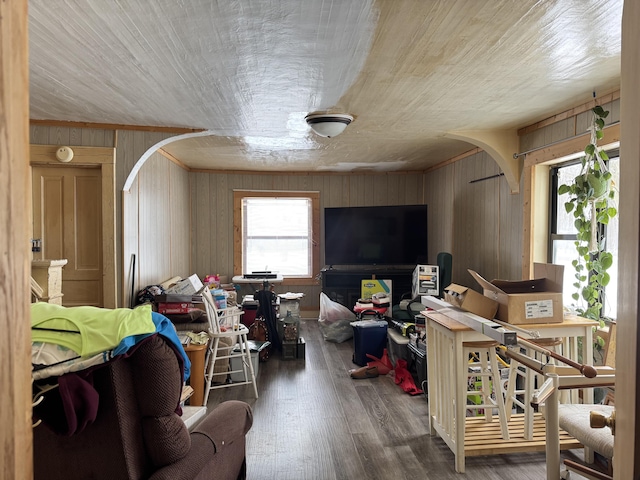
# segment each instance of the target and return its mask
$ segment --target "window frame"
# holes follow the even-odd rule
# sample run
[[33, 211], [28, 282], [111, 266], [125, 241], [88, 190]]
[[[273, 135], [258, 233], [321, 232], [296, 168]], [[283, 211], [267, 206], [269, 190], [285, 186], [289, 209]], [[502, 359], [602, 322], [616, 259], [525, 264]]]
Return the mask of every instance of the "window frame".
[[307, 276], [284, 277], [283, 285], [319, 285], [318, 279], [320, 272], [320, 245], [319, 241], [320, 231], [320, 191], [275, 191], [233, 190], [233, 232], [233, 267], [234, 275], [242, 275], [243, 253], [243, 243], [244, 237], [242, 211], [242, 203], [245, 198], [293, 198], [291, 197], [311, 199], [311, 274]]

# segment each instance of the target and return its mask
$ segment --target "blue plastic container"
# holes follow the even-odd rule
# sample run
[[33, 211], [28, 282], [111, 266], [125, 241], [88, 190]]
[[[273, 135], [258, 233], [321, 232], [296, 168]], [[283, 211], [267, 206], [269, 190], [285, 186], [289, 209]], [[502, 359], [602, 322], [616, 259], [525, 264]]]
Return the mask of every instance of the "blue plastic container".
[[388, 325], [387, 321], [381, 321], [371, 320], [369, 321], [360, 321], [351, 323], [354, 331], [354, 347], [353, 362], [360, 366], [365, 366], [370, 359], [365, 355], [370, 354], [381, 359], [387, 344], [387, 331]]

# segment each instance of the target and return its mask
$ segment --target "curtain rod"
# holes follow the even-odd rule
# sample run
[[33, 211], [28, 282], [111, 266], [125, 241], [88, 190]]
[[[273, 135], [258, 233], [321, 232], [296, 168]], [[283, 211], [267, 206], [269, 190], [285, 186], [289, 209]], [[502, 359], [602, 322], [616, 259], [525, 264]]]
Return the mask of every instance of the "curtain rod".
[[495, 178], [499, 177], [504, 176], [504, 173], [502, 172], [497, 174], [469, 181], [468, 183], [470, 184]]
[[[518, 159], [520, 157], [541, 149], [556, 145], [588, 134], [588, 132], [584, 133], [560, 140], [541, 146], [535, 148], [521, 153], [514, 153], [513, 156], [514, 159]], [[620, 121], [615, 121], [605, 126], [605, 128], [615, 125], [620, 123]]]

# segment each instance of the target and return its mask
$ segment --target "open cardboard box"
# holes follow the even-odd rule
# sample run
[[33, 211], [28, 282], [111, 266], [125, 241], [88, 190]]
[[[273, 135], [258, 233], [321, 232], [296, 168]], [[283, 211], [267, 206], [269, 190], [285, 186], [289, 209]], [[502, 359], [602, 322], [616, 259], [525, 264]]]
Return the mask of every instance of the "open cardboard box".
[[493, 280], [489, 282], [473, 270], [468, 270], [471, 275], [483, 288], [484, 295], [497, 301], [499, 305], [496, 319], [515, 325], [524, 324], [559, 323], [563, 322], [563, 274], [564, 267], [560, 265], [534, 263], [534, 279], [517, 281]]
[[450, 284], [444, 291], [444, 300], [457, 307], [480, 316], [487, 319], [494, 319], [499, 305], [497, 301], [481, 294], [468, 287], [456, 284]]

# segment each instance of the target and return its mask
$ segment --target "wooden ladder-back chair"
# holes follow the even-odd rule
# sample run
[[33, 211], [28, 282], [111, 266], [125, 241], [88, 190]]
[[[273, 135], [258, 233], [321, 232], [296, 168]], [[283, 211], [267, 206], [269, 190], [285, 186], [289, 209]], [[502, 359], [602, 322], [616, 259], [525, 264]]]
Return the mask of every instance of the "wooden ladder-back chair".
[[[255, 398], [259, 398], [248, 338], [249, 329], [239, 320], [243, 312], [237, 307], [230, 307], [218, 311], [213, 298], [209, 290], [206, 287], [202, 293], [203, 300], [209, 321], [209, 328], [208, 333], [210, 338], [206, 361], [204, 405], [207, 405], [209, 394], [212, 389], [246, 385], [252, 385]], [[220, 372], [213, 371], [216, 361], [226, 359], [230, 361], [231, 366], [227, 374], [242, 373], [244, 381], [213, 383], [214, 378], [220, 378]], [[229, 337], [233, 339], [231, 349], [221, 348], [221, 340]], [[240, 368], [234, 368], [232, 358], [240, 359]], [[223, 341], [222, 347], [226, 347]], [[237, 342], [237, 348], [233, 347]]]
[[[559, 404], [559, 390], [599, 387], [615, 389], [615, 352], [616, 330], [615, 323], [611, 323], [608, 343], [605, 353], [605, 365], [601, 367], [594, 367], [597, 373], [596, 377], [590, 378], [574, 373], [563, 374], [560, 366], [554, 373], [545, 373], [546, 381], [533, 395], [532, 405], [545, 404], [547, 480], [569, 479], [571, 470], [588, 479], [601, 480], [613, 480], [611, 468], [614, 448], [615, 412], [613, 405], [595, 404]], [[567, 459], [563, 462], [567, 470], [561, 470], [559, 446], [559, 432], [561, 428], [585, 446], [584, 456], [586, 465]], [[603, 472], [592, 467], [594, 459], [594, 451], [606, 458], [608, 462], [607, 471]]]

